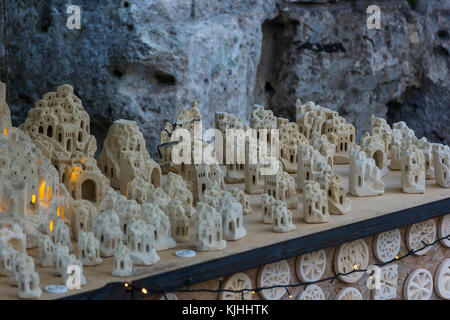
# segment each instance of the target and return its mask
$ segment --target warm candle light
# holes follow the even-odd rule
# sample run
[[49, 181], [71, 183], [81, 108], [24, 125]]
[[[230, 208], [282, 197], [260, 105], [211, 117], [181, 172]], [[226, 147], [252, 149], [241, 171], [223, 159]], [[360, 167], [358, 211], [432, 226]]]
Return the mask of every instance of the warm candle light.
[[57, 209], [57, 214], [59, 218], [60, 216], [60, 207], [58, 204]]
[[6, 128], [5, 127], [3, 131], [5, 136], [8, 136], [8, 129]]
[[45, 180], [40, 184], [39, 189], [39, 195], [41, 200], [45, 198], [45, 190], [46, 184]]
[[47, 199], [50, 199], [51, 197], [51, 186], [47, 186]]
[[64, 221], [65, 215], [64, 216], [65, 211], [65, 208], [66, 207], [62, 206], [61, 215], [61, 217]]
[[53, 230], [53, 223], [54, 225], [53, 220], [51, 220], [50, 223], [49, 227], [49, 231], [52, 232]]
[[36, 196], [34, 193], [32, 196], [31, 202], [34, 204], [36, 203]]

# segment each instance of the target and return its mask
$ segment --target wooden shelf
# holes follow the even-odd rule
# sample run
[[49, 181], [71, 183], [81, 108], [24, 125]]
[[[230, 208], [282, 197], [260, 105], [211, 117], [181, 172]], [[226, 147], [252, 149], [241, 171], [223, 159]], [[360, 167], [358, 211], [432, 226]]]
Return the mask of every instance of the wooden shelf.
[[[401, 192], [400, 172], [394, 170], [383, 178], [386, 187], [384, 195], [373, 197], [352, 197], [352, 212], [342, 216], [331, 215], [329, 223], [319, 224], [304, 224], [302, 217], [302, 207], [300, 202], [299, 208], [293, 211], [296, 230], [286, 233], [276, 233], [271, 230], [272, 226], [261, 222], [261, 212], [260, 195], [251, 195], [250, 200], [253, 212], [244, 218], [244, 225], [248, 233], [246, 237], [237, 241], [228, 241], [225, 249], [221, 251], [198, 252], [194, 258], [182, 258], [175, 256], [174, 251], [181, 249], [195, 249], [193, 241], [180, 245], [178, 248], [159, 252], [161, 260], [152, 266], [136, 267], [134, 277], [120, 278], [111, 276], [113, 258], [106, 258], [100, 266], [85, 267], [84, 272], [88, 284], [80, 290], [70, 291], [62, 295], [54, 295], [43, 292], [41, 299], [53, 299], [57, 298], [70, 299], [129, 299], [131, 294], [125, 291], [123, 281], [133, 282], [138, 287], [172, 289], [212, 279], [313, 251], [337, 245], [346, 242], [450, 213], [450, 189], [444, 189], [435, 184], [434, 180], [427, 180], [426, 194], [405, 194]], [[36, 269], [41, 279], [41, 289], [50, 284], [61, 283], [61, 278], [53, 277], [49, 268], [40, 268], [36, 259]], [[8, 278], [2, 277], [0, 281], [0, 299], [17, 299], [17, 288], [8, 286]], [[347, 188], [348, 165], [338, 165], [334, 170], [343, 177], [343, 181]], [[37, 257], [37, 250], [30, 250], [30, 255]], [[193, 239], [193, 226], [190, 230], [190, 238]], [[243, 188], [243, 184], [235, 184], [227, 187], [237, 186]]]

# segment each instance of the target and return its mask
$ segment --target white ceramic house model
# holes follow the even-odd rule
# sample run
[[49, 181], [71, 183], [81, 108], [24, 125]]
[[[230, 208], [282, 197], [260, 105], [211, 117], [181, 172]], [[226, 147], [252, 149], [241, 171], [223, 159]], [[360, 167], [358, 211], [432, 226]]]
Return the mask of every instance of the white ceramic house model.
[[385, 150], [385, 142], [383, 141], [381, 136], [377, 135], [370, 135], [367, 131], [361, 139], [361, 150], [365, 152], [368, 158], [374, 159], [376, 166], [380, 169], [382, 176], [388, 173], [387, 165], [388, 161], [387, 158], [387, 154]]
[[115, 251], [122, 240], [122, 232], [120, 226], [120, 221], [119, 217], [115, 211], [104, 211], [95, 218], [93, 222], [93, 231], [96, 237], [96, 238], [100, 240], [100, 253], [101, 257], [108, 257], [113, 256]]
[[59, 243], [54, 244], [53, 259], [53, 269], [52, 271], [53, 275], [57, 276], [61, 276], [61, 272], [64, 259], [69, 256], [69, 248], [66, 246]]
[[102, 264], [103, 260], [100, 256], [100, 243], [98, 239], [94, 235], [92, 232], [88, 232], [80, 231], [78, 238], [78, 257], [81, 261], [83, 265], [88, 266], [92, 266]]
[[69, 248], [69, 252], [72, 252], [74, 248], [71, 239], [70, 234], [70, 230], [67, 224], [63, 222], [64, 221], [60, 219], [56, 219], [54, 223], [54, 227], [52, 231], [50, 232], [50, 236], [54, 244], [59, 243]]
[[18, 252], [13, 249], [11, 245], [3, 245], [5, 246], [0, 246], [0, 276], [5, 276], [9, 277], [13, 275], [12, 267], [13, 259], [17, 253]]
[[402, 157], [402, 171], [401, 169], [402, 188], [404, 193], [425, 193], [425, 158], [422, 152], [413, 144], [408, 150]]
[[179, 200], [181, 201], [186, 213], [189, 218], [192, 217], [195, 211], [193, 207], [193, 195], [189, 188], [187, 183], [181, 175], [176, 174], [172, 172], [168, 172], [167, 179], [163, 187], [163, 189], [170, 198], [173, 199]]
[[418, 140], [416, 144], [418, 148], [423, 153], [425, 160], [425, 170], [426, 180], [430, 180], [435, 178], [434, 173], [434, 165], [433, 158], [432, 147], [431, 143], [427, 141], [426, 137], [422, 137], [422, 138]]
[[39, 255], [40, 265], [43, 267], [52, 267], [53, 263], [53, 257], [54, 245], [49, 235], [41, 235], [39, 239], [39, 245], [38, 243], [39, 251]]
[[219, 205], [217, 211], [222, 215], [223, 239], [228, 240], [237, 240], [242, 238], [246, 236], [247, 232], [243, 225], [243, 214], [241, 205], [235, 198], [230, 195], [225, 195], [219, 199]]
[[274, 203], [278, 201], [279, 200], [276, 200], [271, 196], [267, 194], [262, 194], [261, 196], [262, 210], [262, 222], [266, 224], [273, 224], [273, 209]]
[[350, 154], [349, 177], [349, 190], [352, 195], [357, 196], [374, 196], [384, 194], [384, 183], [381, 179], [381, 172], [372, 158], [367, 158], [366, 153], [355, 147], [351, 150]]
[[249, 196], [245, 194], [245, 193], [242, 189], [238, 188], [232, 188], [229, 190], [234, 198], [241, 204], [243, 212], [243, 215], [247, 215], [251, 213], [252, 211], [250, 204]]
[[436, 183], [440, 186], [444, 188], [450, 188], [450, 150], [449, 146], [444, 145], [440, 144], [433, 144], [432, 147], [434, 167], [435, 173], [434, 171]]
[[272, 230], [275, 232], [288, 232], [294, 230], [296, 228], [292, 221], [292, 211], [288, 210], [285, 203], [281, 201], [277, 201], [273, 206], [272, 213], [273, 211], [273, 226]]
[[132, 219], [139, 219], [142, 217], [141, 210], [141, 206], [134, 200], [130, 200], [120, 199], [117, 203], [115, 211], [116, 211], [119, 217], [120, 222], [120, 226], [122, 233], [122, 240], [126, 245], [128, 237], [129, 225]]
[[328, 207], [330, 214], [340, 215], [349, 213], [351, 210], [351, 201], [346, 195], [346, 191], [342, 183], [341, 178], [338, 174], [333, 174], [330, 180], [328, 188]]
[[120, 244], [116, 251], [114, 255], [114, 268], [111, 275], [121, 277], [129, 276], [133, 274], [133, 264], [129, 251], [128, 247], [126, 246], [122, 243], [120, 243]]
[[177, 242], [187, 242], [189, 238], [189, 219], [186, 213], [185, 208], [180, 200], [171, 200], [166, 208], [166, 212], [168, 216], [170, 221], [171, 233], [171, 237]]
[[286, 202], [288, 209], [293, 209], [298, 208], [298, 203], [297, 196], [295, 188], [295, 182], [294, 178], [290, 176], [287, 172], [283, 171], [279, 167], [279, 171], [274, 175], [267, 175], [265, 178], [265, 193], [272, 196], [276, 199]]
[[212, 250], [223, 250], [226, 246], [226, 241], [222, 237], [222, 216], [217, 212], [215, 208], [205, 203], [199, 202], [197, 205], [197, 214], [195, 220], [195, 242], [197, 250], [203, 251]]
[[151, 203], [146, 203], [142, 205], [142, 213], [144, 218], [147, 223], [153, 226], [154, 230], [154, 235], [156, 250], [159, 251], [168, 249], [176, 247], [176, 242], [171, 236], [171, 228], [170, 221], [167, 215], [157, 206]]
[[156, 245], [154, 237], [154, 228], [142, 220], [134, 220], [129, 227], [128, 240], [128, 246], [132, 260], [135, 265], [151, 265], [159, 261], [160, 259], [156, 251]]
[[320, 162], [325, 162], [325, 160], [321, 154], [311, 146], [304, 146], [306, 147], [301, 146], [299, 151], [298, 158], [297, 183], [297, 187], [301, 190], [303, 190], [305, 182], [309, 180], [313, 181], [316, 179], [317, 171], [318, 166]]
[[98, 215], [98, 211], [94, 205], [90, 201], [86, 200], [76, 200], [73, 204], [74, 220], [73, 229], [75, 238], [78, 238], [79, 231], [83, 231], [85, 232], [92, 231], [92, 220]]
[[303, 199], [303, 218], [306, 223], [321, 223], [328, 222], [329, 218], [328, 201], [326, 191], [320, 187], [319, 183], [312, 181], [306, 181], [304, 190]]

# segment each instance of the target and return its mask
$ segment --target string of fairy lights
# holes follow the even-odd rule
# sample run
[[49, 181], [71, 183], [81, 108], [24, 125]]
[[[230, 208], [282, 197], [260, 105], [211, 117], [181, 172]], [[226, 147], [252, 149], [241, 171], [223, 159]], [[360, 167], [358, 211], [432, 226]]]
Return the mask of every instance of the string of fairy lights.
[[[124, 286], [127, 291], [133, 293], [133, 292], [138, 293], [142, 296], [149, 296], [152, 294], [162, 294], [166, 300], [167, 298], [166, 293], [219, 293], [223, 292], [241, 294], [242, 296], [242, 300], [244, 300], [244, 293], [250, 292], [254, 295], [260, 291], [281, 288], [285, 289], [289, 298], [292, 300], [293, 296], [289, 289], [296, 288], [304, 286], [304, 290], [311, 285], [324, 282], [328, 282], [333, 283], [337, 278], [359, 272], [367, 273], [368, 268], [360, 268], [356, 263], [351, 271], [344, 273], [340, 272], [328, 277], [314, 281], [304, 282], [298, 282], [293, 284], [279, 285], [274, 285], [265, 287], [245, 288], [233, 290], [234, 289], [226, 289], [222, 288], [223, 281], [219, 279], [219, 285], [218, 289], [206, 289], [202, 288], [198, 289], [190, 289], [188, 282], [186, 289], [174, 289], [152, 288], [139, 287], [134, 284], [129, 282], [125, 282], [119, 285]], [[400, 256], [396, 256], [392, 260], [382, 263], [373, 264], [374, 266], [381, 267], [404, 259], [409, 256], [424, 250], [428, 247], [434, 246], [441, 241], [446, 240], [450, 240], [450, 234], [439, 238], [431, 243], [426, 243], [422, 241], [423, 246], [415, 250], [410, 250], [406, 253]], [[372, 273], [368, 278], [372, 280]]]

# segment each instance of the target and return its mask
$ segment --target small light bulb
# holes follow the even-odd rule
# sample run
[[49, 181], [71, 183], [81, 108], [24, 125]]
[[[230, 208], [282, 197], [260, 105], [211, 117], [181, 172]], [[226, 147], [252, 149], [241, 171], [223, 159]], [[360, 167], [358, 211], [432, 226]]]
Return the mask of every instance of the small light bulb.
[[127, 283], [125, 283], [124, 286], [127, 287], [130, 285]]
[[255, 293], [255, 291], [252, 291], [253, 296]]
[[142, 293], [147, 294], [148, 292], [146, 288], [142, 288]]
[[398, 255], [397, 257], [396, 255], [395, 259], [399, 259]]
[[353, 270], [357, 270], [358, 266], [355, 264], [353, 268], [355, 269]]
[[288, 295], [290, 296], [288, 297], [292, 299], [292, 295]]

